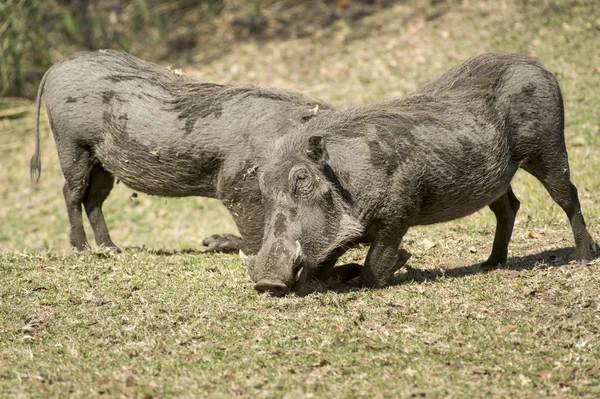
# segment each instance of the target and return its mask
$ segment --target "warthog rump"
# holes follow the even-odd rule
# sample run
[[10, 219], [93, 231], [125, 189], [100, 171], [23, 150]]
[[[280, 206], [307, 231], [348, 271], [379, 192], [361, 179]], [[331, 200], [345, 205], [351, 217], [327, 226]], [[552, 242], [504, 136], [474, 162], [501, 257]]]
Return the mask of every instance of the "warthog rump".
[[[250, 262], [250, 274], [256, 283], [256, 289], [279, 295], [300, 287], [303, 280], [296, 278], [298, 272], [332, 266], [350, 244], [361, 241], [370, 242], [370, 248], [360, 274], [362, 284], [372, 287], [384, 286], [408, 257], [398, 249], [408, 227], [443, 222], [463, 217], [488, 205], [496, 216], [497, 226], [491, 254], [485, 264], [496, 265], [506, 261], [509, 242], [519, 204], [511, 188], [511, 180], [518, 169], [522, 168], [537, 178], [566, 213], [573, 231], [579, 261], [584, 262], [593, 258], [596, 245], [586, 228], [575, 186], [571, 183], [564, 133], [563, 101], [559, 86], [553, 75], [536, 62], [523, 56], [486, 54], [476, 57], [456, 67], [404, 98], [331, 112], [309, 122], [300, 128], [298, 133], [280, 138], [273, 144], [267, 163], [259, 167], [259, 182], [267, 210], [264, 243], [257, 257]], [[296, 242], [299, 249], [291, 252]]]
[[[37, 97], [36, 149], [31, 161], [32, 178], [37, 182], [41, 170], [39, 148], [39, 118], [41, 97], [45, 95], [46, 111], [56, 143], [61, 167], [66, 180], [63, 190], [71, 228], [70, 241], [75, 248], [82, 250], [88, 247], [82, 221], [82, 203], [85, 209], [98, 245], [116, 248], [109, 235], [102, 211], [102, 205], [112, 189], [115, 178], [138, 192], [169, 197], [202, 196], [221, 199], [234, 218], [242, 237], [244, 251], [257, 252], [261, 245], [263, 233], [263, 211], [254, 166], [258, 163], [265, 146], [274, 139], [297, 128], [321, 110], [329, 108], [329, 104], [294, 91], [245, 85], [226, 85], [200, 82], [177, 72], [146, 62], [120, 51], [103, 50], [75, 54], [58, 62], [47, 71], [41, 82]], [[237, 251], [243, 245], [238, 237], [225, 235], [204, 240], [211, 248]]]

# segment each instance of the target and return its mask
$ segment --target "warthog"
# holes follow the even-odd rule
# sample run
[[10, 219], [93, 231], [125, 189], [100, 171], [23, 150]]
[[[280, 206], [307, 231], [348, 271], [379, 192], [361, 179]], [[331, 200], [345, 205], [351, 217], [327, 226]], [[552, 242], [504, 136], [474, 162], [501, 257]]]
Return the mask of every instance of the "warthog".
[[360, 274], [361, 284], [371, 287], [383, 287], [407, 258], [398, 250], [403, 236], [411, 226], [444, 222], [466, 216], [488, 205], [495, 215], [497, 223], [492, 252], [485, 264], [496, 265], [506, 261], [509, 243], [519, 203], [511, 188], [511, 180], [518, 169], [522, 168], [537, 178], [566, 213], [572, 226], [579, 262], [586, 262], [594, 257], [595, 243], [586, 228], [575, 186], [571, 182], [564, 136], [564, 117], [561, 91], [555, 77], [535, 61], [519, 55], [488, 55], [476, 57], [456, 67], [404, 98], [376, 104], [329, 112], [305, 124], [298, 133], [280, 138], [274, 143], [268, 163], [259, 166], [259, 185], [265, 201], [265, 239], [259, 254], [249, 263], [249, 272], [258, 291], [266, 291], [278, 296], [300, 288], [316, 267], [331, 267], [350, 244], [362, 241], [370, 242], [370, 248]]
[[70, 244], [80, 251], [88, 247], [82, 221], [82, 202], [99, 246], [117, 248], [111, 239], [103, 216], [102, 205], [112, 189], [115, 178], [138, 192], [168, 197], [203, 196], [221, 199], [234, 218], [243, 239], [228, 235], [206, 239], [205, 243], [216, 249], [257, 252], [262, 242], [264, 224], [260, 193], [253, 167], [258, 162], [259, 154], [269, 142], [310, 119], [320, 109], [330, 108], [328, 104], [295, 91], [244, 85], [226, 85], [200, 82], [177, 72], [146, 62], [120, 51], [101, 50], [97, 52], [78, 53], [56, 63], [44, 75], [38, 91], [36, 126], [36, 149], [31, 161], [31, 178], [37, 182], [41, 171], [39, 147], [39, 120], [41, 96], [45, 94], [46, 110], [57, 147], [60, 163], [66, 182], [63, 188], [71, 229]]

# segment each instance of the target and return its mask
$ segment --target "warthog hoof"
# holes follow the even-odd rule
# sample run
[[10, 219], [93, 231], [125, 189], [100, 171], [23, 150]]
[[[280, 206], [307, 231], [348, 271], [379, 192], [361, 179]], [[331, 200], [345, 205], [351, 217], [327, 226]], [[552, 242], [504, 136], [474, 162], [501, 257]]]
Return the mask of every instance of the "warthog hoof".
[[216, 234], [206, 238], [202, 242], [203, 245], [206, 246], [205, 252], [219, 252], [234, 253], [238, 253], [241, 248], [243, 242], [241, 238], [231, 234], [226, 234], [220, 235]]

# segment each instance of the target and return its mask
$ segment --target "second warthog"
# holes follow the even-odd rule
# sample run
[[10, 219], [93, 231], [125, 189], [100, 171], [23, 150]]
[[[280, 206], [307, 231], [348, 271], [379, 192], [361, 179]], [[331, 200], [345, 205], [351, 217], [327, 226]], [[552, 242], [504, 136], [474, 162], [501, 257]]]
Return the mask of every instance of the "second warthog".
[[578, 261], [592, 260], [596, 246], [586, 227], [575, 187], [571, 182], [564, 132], [563, 101], [560, 88], [554, 76], [535, 61], [518, 55], [482, 55], [469, 60], [404, 98], [377, 104], [329, 112], [301, 127], [299, 133], [280, 138], [274, 143], [268, 163], [259, 167], [259, 184], [265, 200], [266, 218], [265, 241], [257, 257], [250, 262], [249, 271], [257, 290], [279, 295], [298, 289], [317, 267], [331, 267], [350, 244], [362, 241], [370, 242], [370, 248], [360, 274], [362, 284], [373, 287], [382, 287], [406, 260], [399, 248], [403, 236], [411, 226], [438, 223], [466, 216], [488, 205], [498, 220], [491, 254], [486, 263], [492, 265], [506, 261], [509, 242], [519, 204], [511, 188], [511, 180], [518, 169], [522, 168], [537, 178], [568, 216], [574, 235]]
[[102, 211], [102, 205], [112, 189], [115, 178], [138, 192], [168, 197], [201, 196], [221, 199], [232, 215], [242, 236], [243, 243], [235, 236], [212, 237], [207, 243], [213, 249], [257, 252], [262, 242], [263, 230], [263, 213], [254, 167], [258, 161], [259, 154], [269, 142], [305, 122], [315, 115], [317, 110], [330, 108], [328, 104], [298, 92], [247, 85], [225, 85], [201, 82], [118, 51], [104, 51], [78, 53], [58, 62], [47, 71], [40, 85], [37, 102], [36, 149], [31, 162], [32, 177], [37, 180], [41, 169], [39, 153], [39, 117], [41, 97], [44, 93], [47, 114], [56, 143], [61, 167], [65, 178], [63, 190], [71, 228], [70, 241], [80, 251], [88, 246], [82, 222], [82, 203], [87, 214], [98, 245], [116, 248], [109, 235]]

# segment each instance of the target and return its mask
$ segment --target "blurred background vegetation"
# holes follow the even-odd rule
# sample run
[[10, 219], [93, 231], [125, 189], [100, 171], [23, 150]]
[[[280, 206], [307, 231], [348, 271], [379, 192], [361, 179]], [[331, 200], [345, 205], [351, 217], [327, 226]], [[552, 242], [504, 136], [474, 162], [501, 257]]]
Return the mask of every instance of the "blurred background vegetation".
[[[564, 92], [567, 125], [566, 136], [573, 176], [590, 229], [597, 235], [600, 218], [600, 108], [600, 51], [600, 0], [167, 0], [0, 0], [0, 177], [0, 250], [27, 249], [69, 251], [68, 238], [69, 226], [60, 189], [63, 181], [51, 131], [42, 110], [40, 135], [44, 173], [37, 187], [29, 186], [29, 161], [33, 152], [35, 123], [35, 96], [40, 79], [48, 66], [74, 51], [86, 49], [120, 48], [149, 61], [181, 69], [189, 76], [207, 82], [242, 83], [289, 88], [302, 91], [341, 107], [398, 98], [470, 57], [487, 52], [520, 53], [534, 57], [556, 75]], [[203, 198], [168, 199], [142, 195], [133, 199], [129, 188], [118, 184], [105, 204], [107, 221], [115, 241], [125, 247], [145, 246], [149, 248], [172, 249], [198, 248], [203, 237], [224, 232], [235, 233], [235, 226], [221, 203]], [[532, 228], [567, 229], [564, 212], [552, 202], [544, 188], [527, 173], [517, 175], [513, 186], [518, 198], [523, 198], [515, 235]], [[484, 238], [493, 233], [494, 217], [488, 210], [453, 223], [423, 228], [434, 243], [435, 231], [480, 232]]]
[[0, 4], [0, 96], [35, 98], [37, 86], [44, 72], [53, 62], [76, 50], [109, 48], [122, 49], [153, 61], [173, 60], [182, 63], [190, 62], [193, 56], [203, 52], [207, 61], [226, 51], [233, 42], [250, 38], [263, 39], [301, 37], [309, 35], [317, 28], [326, 26], [341, 18], [353, 21], [395, 2], [391, 0], [180, 0], [3, 0]]

